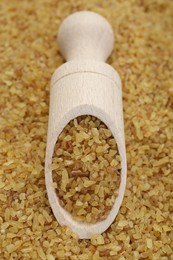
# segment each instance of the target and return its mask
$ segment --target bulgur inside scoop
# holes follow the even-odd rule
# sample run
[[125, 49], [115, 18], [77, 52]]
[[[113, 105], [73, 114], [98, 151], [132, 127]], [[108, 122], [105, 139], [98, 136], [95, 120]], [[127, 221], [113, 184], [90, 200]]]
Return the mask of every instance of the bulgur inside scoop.
[[115, 202], [118, 195], [118, 190], [120, 183], [120, 175], [121, 165], [116, 142], [110, 130], [106, 126], [106, 125], [97, 118], [92, 116], [80, 116], [69, 122], [69, 124], [64, 128], [59, 137], [55, 146], [52, 163], [52, 171], [54, 186], [59, 200], [62, 207], [72, 214], [73, 218], [78, 221], [93, 223], [100, 221], [106, 218]]

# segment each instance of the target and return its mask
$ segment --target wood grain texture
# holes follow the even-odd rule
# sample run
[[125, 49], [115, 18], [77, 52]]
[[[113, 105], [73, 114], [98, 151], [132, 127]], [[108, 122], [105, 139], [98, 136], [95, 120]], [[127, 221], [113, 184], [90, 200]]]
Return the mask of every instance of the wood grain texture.
[[[117, 214], [123, 198], [126, 184], [126, 158], [124, 134], [122, 103], [121, 81], [117, 72], [110, 66], [103, 62], [110, 52], [110, 44], [106, 45], [106, 39], [103, 40], [105, 46], [102, 46], [102, 55], [100, 55], [101, 49], [98, 53], [98, 59], [93, 55], [93, 60], [90, 56], [91, 52], [89, 54], [89, 59], [85, 58], [83, 52], [75, 59], [64, 64], [58, 69], [57, 69], [52, 77], [51, 84], [50, 103], [49, 120], [46, 155], [45, 170], [46, 186], [51, 207], [58, 222], [62, 225], [67, 225], [82, 238], [89, 238], [94, 233], [100, 233], [106, 230], [114, 220]], [[53, 184], [51, 168], [52, 157], [57, 139], [64, 127], [73, 119], [81, 115], [92, 115], [98, 118], [105, 123], [112, 133], [117, 142], [118, 148], [121, 158], [121, 181], [119, 189], [119, 194], [114, 205], [106, 219], [94, 224], [80, 223], [72, 219], [72, 216], [60, 206]], [[77, 50], [82, 51], [78, 48], [78, 44], [74, 45], [74, 53], [72, 53], [68, 44], [70, 36], [67, 33], [68, 24], [70, 24], [70, 29], [76, 14], [77, 18], [86, 23], [86, 15], [89, 22], [91, 14], [94, 25], [97, 24], [96, 29], [99, 27], [100, 19], [102, 20], [99, 15], [88, 12], [79, 12], [66, 19], [65, 26], [60, 28], [59, 46], [63, 46], [61, 51], [68, 60], [77, 55]], [[74, 20], [75, 29], [80, 35], [82, 24], [78, 23]], [[105, 28], [102, 24], [102, 34], [109, 24], [105, 21]], [[66, 47], [66, 41], [61, 42], [63, 37], [68, 38]], [[87, 34], [87, 26], [84, 26], [86, 33], [88, 42], [89, 38]], [[90, 46], [96, 47], [92, 42]], [[82, 34], [82, 40], [86, 35]], [[81, 37], [76, 37], [81, 41]], [[103, 60], [103, 61], [94, 61], [97, 60]], [[63, 32], [65, 36], [62, 36]], [[95, 33], [97, 34], [97, 29]]]

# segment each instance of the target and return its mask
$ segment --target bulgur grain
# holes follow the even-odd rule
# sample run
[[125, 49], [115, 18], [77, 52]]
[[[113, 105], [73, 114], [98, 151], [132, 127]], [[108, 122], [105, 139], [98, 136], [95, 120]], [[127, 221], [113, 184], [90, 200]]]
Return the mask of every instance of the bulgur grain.
[[[10, 1], [0, 0], [0, 60], [1, 64], [0, 77], [0, 259], [6, 260], [17, 259], [40, 259], [37, 249], [41, 247], [47, 259], [94, 260], [102, 259], [109, 260], [123, 259], [136, 260], [140, 259], [155, 260], [162, 260], [173, 259], [172, 247], [173, 248], [172, 208], [173, 128], [173, 90], [172, 86], [173, 78], [173, 35], [172, 31], [173, 17], [173, 0], [118, 0], [114, 1], [82, 0], [71, 1], [41, 0], [34, 1], [24, 0], [20, 1], [16, 0]], [[120, 74], [123, 87], [123, 99], [128, 171], [127, 187], [122, 207], [113, 223], [107, 231], [101, 234], [107, 242], [103, 245], [92, 245], [90, 240], [81, 240], [67, 228], [59, 225], [52, 214], [46, 192], [44, 178], [44, 162], [46, 141], [50, 79], [56, 68], [62, 64], [63, 60], [59, 54], [56, 39], [57, 30], [62, 20], [71, 13], [79, 10], [90, 10], [98, 12], [107, 18], [112, 25], [115, 36], [115, 46], [109, 62]], [[116, 251], [116, 255], [110, 256], [110, 252], [117, 246], [121, 246], [120, 250]], [[118, 222], [124, 220], [128, 221], [128, 225], [119, 227]], [[147, 247], [147, 239], [152, 239], [152, 249]], [[43, 208], [48, 213], [50, 220], [43, 215]], [[26, 216], [26, 220], [21, 224], [19, 220], [22, 216]], [[33, 220], [36, 224], [36, 230], [32, 230]], [[108, 254], [104, 257], [100, 255], [102, 251]], [[144, 187], [148, 183], [150, 186], [147, 191]], [[72, 148], [68, 142], [68, 153]], [[67, 251], [73, 254], [65, 257]], [[49, 242], [49, 247], [45, 246], [45, 241]], [[23, 188], [17, 185], [24, 182]], [[95, 142], [100, 145], [96, 135]], [[91, 152], [88, 148], [86, 155]], [[90, 148], [94, 144], [90, 142]], [[15, 191], [16, 187], [20, 190]]]
[[[100, 120], [95, 117], [87, 116], [81, 116], [69, 122], [69, 124], [64, 128], [57, 141], [54, 152], [52, 162], [52, 174], [55, 189], [61, 206], [71, 213], [75, 220], [92, 223], [105, 219], [115, 202], [115, 200], [118, 194], [118, 190], [120, 183], [120, 158], [118, 154], [116, 142], [112, 142], [112, 144], [108, 145], [109, 141], [114, 139], [110, 131]], [[67, 155], [66, 153], [69, 141], [71, 145], [71, 151]], [[93, 144], [91, 148], [87, 144], [93, 140]], [[97, 136], [97, 140], [93, 139]], [[61, 150], [61, 154], [59, 153], [59, 149]]]

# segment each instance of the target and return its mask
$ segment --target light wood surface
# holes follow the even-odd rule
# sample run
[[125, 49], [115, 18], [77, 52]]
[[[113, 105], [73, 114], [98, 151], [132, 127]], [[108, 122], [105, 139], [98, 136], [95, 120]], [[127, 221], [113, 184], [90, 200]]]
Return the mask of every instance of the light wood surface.
[[[104, 62], [111, 53], [113, 45], [113, 32], [108, 22], [101, 16], [92, 12], [76, 12], [64, 20], [59, 30], [58, 39], [60, 50], [64, 56], [68, 61], [55, 71], [52, 77], [51, 83], [49, 119], [46, 154], [45, 169], [46, 186], [48, 194], [49, 201], [57, 221], [62, 225], [68, 226], [82, 238], [90, 238], [91, 234], [104, 232], [111, 224], [114, 220], [117, 214], [123, 199], [126, 182], [126, 156], [124, 134], [121, 81], [117, 72], [110, 66]], [[82, 223], [75, 221], [69, 213], [61, 207], [53, 185], [52, 173], [51, 169], [52, 157], [57, 139], [59, 135], [68, 122], [78, 116], [90, 114], [96, 117], [103, 121], [111, 131], [116, 140], [121, 158], [121, 180], [118, 197], [106, 220], [98, 222], [94, 224]]]

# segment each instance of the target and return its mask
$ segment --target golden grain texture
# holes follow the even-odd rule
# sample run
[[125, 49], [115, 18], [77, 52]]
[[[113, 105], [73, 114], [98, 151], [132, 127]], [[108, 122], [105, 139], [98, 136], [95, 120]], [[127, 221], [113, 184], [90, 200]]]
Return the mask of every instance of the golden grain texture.
[[106, 219], [116, 200], [120, 183], [121, 164], [116, 141], [112, 135], [111, 131], [106, 126], [106, 125], [97, 118], [86, 115], [75, 118], [68, 123], [59, 136], [55, 146], [52, 163], [52, 172], [55, 191], [56, 192], [61, 206], [69, 212], [75, 220], [90, 223], [94, 223]]
[[[173, 129], [173, 34], [172, 30], [173, 22], [173, 0], [109, 0], [105, 1], [91, 0], [41, 0], [33, 1], [25, 0], [21, 1], [17, 0], [10, 1], [0, 0], [0, 60], [1, 64], [0, 77], [0, 220], [0, 258], [6, 260], [19, 259], [67, 259], [74, 260], [79, 259], [92, 260], [103, 259], [107, 260], [142, 259], [165, 260], [173, 258], [172, 251], [173, 244], [172, 221], [173, 200], [172, 195]], [[47, 198], [44, 177], [44, 161], [47, 129], [49, 90], [49, 84], [51, 76], [54, 70], [63, 63], [56, 41], [56, 35], [59, 24], [67, 15], [78, 10], [92, 10], [104, 15], [112, 25], [116, 40], [113, 52], [108, 62], [120, 73], [123, 85], [123, 98], [128, 169], [127, 187], [122, 206], [116, 219], [107, 231], [98, 236], [93, 236], [91, 240], [80, 240], [66, 228], [60, 226], [56, 221], [51, 211]]]

